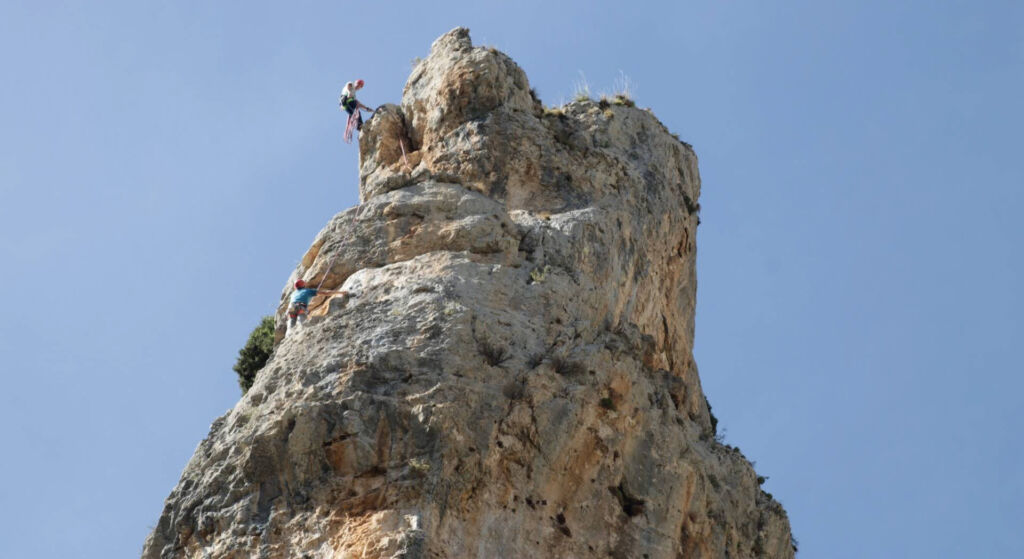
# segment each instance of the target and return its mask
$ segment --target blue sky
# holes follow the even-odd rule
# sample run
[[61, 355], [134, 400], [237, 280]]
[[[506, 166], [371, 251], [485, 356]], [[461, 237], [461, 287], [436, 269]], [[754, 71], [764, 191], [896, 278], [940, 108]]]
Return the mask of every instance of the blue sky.
[[356, 148], [342, 143], [337, 97], [344, 81], [361, 76], [368, 84], [361, 97], [370, 105], [398, 101], [413, 58], [426, 55], [433, 38], [458, 25], [470, 27], [475, 43], [499, 47], [519, 62], [546, 104], [571, 99], [582, 71], [594, 92], [613, 90], [622, 72], [634, 83], [634, 96], [698, 151], [703, 182], [696, 353], [704, 387], [730, 443], [741, 448], [788, 511], [803, 557], [1024, 557], [1024, 413], [1020, 357], [1024, 163], [1020, 153], [1024, 105], [1024, 3], [999, 1], [889, 2], [493, 2], [373, 3], [305, 2], [7, 2], [0, 9], [0, 288], [11, 296], [1, 328], [0, 557], [134, 557], [186, 462], [214, 419], [240, 396], [231, 366], [252, 327], [273, 308], [290, 271], [328, 218], [357, 202]]

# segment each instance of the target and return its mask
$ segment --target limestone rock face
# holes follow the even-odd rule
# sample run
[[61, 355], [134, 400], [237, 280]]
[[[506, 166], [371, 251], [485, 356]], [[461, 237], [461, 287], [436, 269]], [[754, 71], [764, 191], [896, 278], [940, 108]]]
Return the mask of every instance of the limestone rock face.
[[[545, 109], [533, 95], [524, 72], [502, 52], [472, 46], [467, 29], [456, 29], [438, 39], [408, 79], [400, 105], [384, 105], [366, 122], [360, 140], [360, 205], [336, 215], [316, 238], [282, 293], [277, 349], [241, 402], [215, 423], [189, 463], [145, 546], [143, 557], [287, 558], [793, 557], [789, 525], [782, 507], [759, 488], [757, 474], [738, 450], [718, 443], [692, 355], [695, 291], [695, 238], [700, 184], [696, 156], [652, 115], [625, 102], [575, 102], [559, 109]], [[310, 321], [284, 336], [284, 305], [298, 277], [355, 295], [313, 299]]]

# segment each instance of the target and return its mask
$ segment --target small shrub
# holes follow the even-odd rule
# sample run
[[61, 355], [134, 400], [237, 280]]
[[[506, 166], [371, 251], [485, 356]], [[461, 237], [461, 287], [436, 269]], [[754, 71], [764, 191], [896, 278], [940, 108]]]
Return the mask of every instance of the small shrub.
[[727, 430], [724, 427], [722, 430], [715, 433], [714, 435], [714, 439], [716, 443], [727, 446], [731, 451], [733, 447], [729, 447], [729, 445], [725, 445], [725, 438]]
[[585, 101], [589, 101], [591, 98], [591, 91], [588, 82], [584, 73], [580, 70], [580, 79], [575, 83], [574, 100], [578, 102]]
[[633, 106], [631, 99], [635, 88], [632, 80], [620, 69], [619, 76], [614, 83], [616, 92], [615, 97], [620, 97], [629, 100], [630, 106]]
[[275, 322], [273, 316], [264, 316], [260, 323], [251, 333], [244, 347], [240, 350], [238, 360], [232, 369], [238, 374], [238, 383], [244, 395], [253, 384], [257, 372], [264, 367], [273, 351], [273, 347], [275, 328]]
[[546, 278], [546, 276], [550, 270], [550, 266], [546, 265], [542, 268], [538, 267], [531, 271], [530, 274], [531, 283], [543, 283]]
[[554, 371], [559, 374], [565, 376], [573, 376], [585, 374], [585, 368], [583, 364], [578, 361], [573, 360], [562, 354], [552, 354], [549, 358], [551, 364]]
[[421, 476], [425, 476], [429, 472], [430, 468], [429, 463], [425, 460], [418, 458], [414, 458], [409, 461], [409, 467], [412, 471]]
[[510, 353], [507, 348], [490, 342], [485, 340], [478, 343], [478, 350], [488, 364], [492, 366], [499, 366], [510, 358]]
[[610, 397], [604, 397], [599, 401], [599, 405], [603, 408], [612, 411], [616, 409], [613, 399]]
[[623, 106], [631, 107], [635, 107], [635, 103], [632, 99], [625, 95], [617, 94], [611, 100], [612, 104]]
[[527, 358], [526, 363], [529, 369], [534, 369], [541, 365], [544, 359], [544, 353], [538, 353], [531, 355]]
[[717, 430], [718, 420], [712, 412], [712, 407], [706, 396], [704, 398], [709, 413], [712, 430], [712, 433], [717, 436]]
[[513, 380], [505, 384], [502, 389], [503, 395], [510, 400], [514, 401], [522, 399], [526, 394], [526, 388], [524, 382], [521, 380]]

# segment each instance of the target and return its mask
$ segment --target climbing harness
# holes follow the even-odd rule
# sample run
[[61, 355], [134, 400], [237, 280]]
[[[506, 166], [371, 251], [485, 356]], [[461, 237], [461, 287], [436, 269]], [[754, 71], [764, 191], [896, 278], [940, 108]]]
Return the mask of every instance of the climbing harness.
[[292, 303], [288, 311], [289, 318], [293, 320], [297, 319], [299, 315], [308, 314], [307, 309], [307, 303], [295, 302], [297, 303]]

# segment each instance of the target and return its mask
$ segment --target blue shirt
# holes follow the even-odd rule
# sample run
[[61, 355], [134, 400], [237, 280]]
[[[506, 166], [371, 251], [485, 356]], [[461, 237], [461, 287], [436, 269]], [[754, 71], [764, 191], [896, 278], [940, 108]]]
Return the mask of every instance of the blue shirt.
[[317, 289], [307, 288], [299, 289], [294, 292], [291, 297], [291, 303], [300, 303], [308, 305], [311, 300], [317, 293]]

